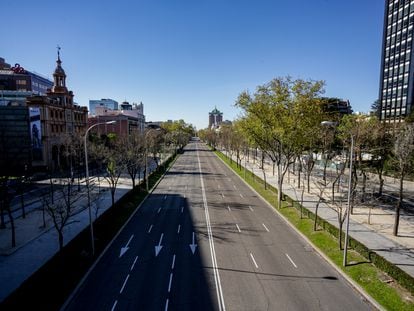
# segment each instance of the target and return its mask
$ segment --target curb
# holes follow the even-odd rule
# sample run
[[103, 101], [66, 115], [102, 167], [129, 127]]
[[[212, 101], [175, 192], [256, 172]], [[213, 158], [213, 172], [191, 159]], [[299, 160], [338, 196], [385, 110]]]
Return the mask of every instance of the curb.
[[108, 250], [112, 245], [115, 240], [120, 234], [130, 221], [135, 215], [143, 204], [145, 203], [147, 199], [152, 193], [161, 181], [163, 180], [165, 175], [169, 172], [170, 168], [174, 165], [179, 155], [178, 153], [176, 157], [170, 164], [163, 174], [155, 184], [150, 190], [135, 210], [121, 227], [110, 242], [107, 245], [82, 278], [78, 284], [66, 300], [59, 310], [64, 311], [77, 293], [84, 283], [92, 271], [96, 266]]
[[249, 184], [228, 165], [225, 161], [215, 154], [218, 159], [219, 159], [241, 180], [270, 208], [272, 209], [274, 213], [278, 215], [287, 224], [301, 237], [328, 263], [357, 291], [359, 292], [364, 299], [369, 302], [372, 306], [378, 310], [386, 310], [382, 306], [378, 304], [378, 302], [373, 299], [367, 292], [345, 273], [328, 257], [301, 232], [283, 215], [266, 200]]

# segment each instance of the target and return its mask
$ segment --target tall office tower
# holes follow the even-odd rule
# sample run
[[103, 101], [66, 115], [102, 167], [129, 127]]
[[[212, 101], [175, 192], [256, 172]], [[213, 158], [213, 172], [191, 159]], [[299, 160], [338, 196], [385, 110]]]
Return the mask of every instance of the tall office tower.
[[412, 62], [414, 50], [413, 41], [414, 11], [414, 0], [385, 0], [385, 10], [382, 53], [381, 71], [379, 100], [380, 118], [382, 121], [391, 123], [404, 121], [402, 120], [411, 113], [414, 100], [414, 62]]

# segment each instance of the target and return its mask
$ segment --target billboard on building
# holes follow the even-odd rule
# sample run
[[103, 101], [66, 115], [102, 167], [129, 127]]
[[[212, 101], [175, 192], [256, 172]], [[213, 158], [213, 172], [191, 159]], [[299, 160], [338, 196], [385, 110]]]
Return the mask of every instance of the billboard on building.
[[32, 148], [33, 160], [42, 160], [42, 139], [40, 115], [40, 108], [38, 107], [30, 107], [29, 110], [30, 122], [30, 126], [31, 140]]

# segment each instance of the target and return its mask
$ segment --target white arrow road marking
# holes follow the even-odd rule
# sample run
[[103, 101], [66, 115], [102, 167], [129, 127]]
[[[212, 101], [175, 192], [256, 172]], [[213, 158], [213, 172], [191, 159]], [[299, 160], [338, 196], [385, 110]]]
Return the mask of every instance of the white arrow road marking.
[[258, 266], [251, 252], [250, 255], [250, 256], [256, 268], [258, 268]]
[[192, 238], [192, 244], [190, 244], [190, 248], [193, 254], [194, 255], [197, 245], [196, 243], [195, 245], [195, 234], [193, 231]]
[[122, 293], [129, 278], [129, 273], [126, 278], [120, 291], [120, 295]]
[[297, 266], [287, 253], [285, 254], [294, 267], [297, 268]]
[[162, 241], [163, 237], [164, 234], [162, 233], [158, 244], [159, 245], [155, 246], [155, 256], [157, 257], [163, 246], [161, 246]]
[[230, 206], [227, 206], [228, 210], [231, 211], [231, 210]]
[[265, 224], [262, 224], [266, 231], [269, 232], [270, 232], [268, 228], [267, 228]]
[[134, 236], [135, 235], [131, 235], [131, 236], [127, 243], [124, 247], [121, 247], [119, 258], [121, 258], [129, 248], [129, 245], [131, 241]]

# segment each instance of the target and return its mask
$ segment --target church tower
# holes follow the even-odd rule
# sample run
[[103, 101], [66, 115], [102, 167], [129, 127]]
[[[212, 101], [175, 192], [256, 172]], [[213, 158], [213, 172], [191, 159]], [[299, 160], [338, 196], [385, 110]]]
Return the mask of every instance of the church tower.
[[51, 90], [48, 91], [47, 94], [48, 97], [56, 99], [60, 105], [65, 106], [73, 106], [73, 98], [74, 96], [72, 91], [68, 91], [66, 84], [66, 75], [64, 70], [61, 66], [62, 62], [60, 58], [60, 48], [58, 45], [58, 57], [56, 61], [57, 65], [53, 74], [54, 80], [54, 84]]

